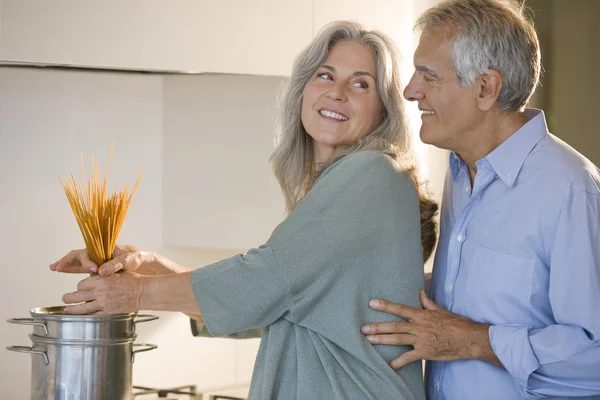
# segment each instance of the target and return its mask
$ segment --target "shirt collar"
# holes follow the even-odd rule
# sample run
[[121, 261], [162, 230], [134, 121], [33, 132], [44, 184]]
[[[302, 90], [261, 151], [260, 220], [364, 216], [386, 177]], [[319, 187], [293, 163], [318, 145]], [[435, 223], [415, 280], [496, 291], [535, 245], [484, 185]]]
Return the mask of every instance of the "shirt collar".
[[[526, 109], [525, 114], [530, 120], [489, 154], [485, 158], [489, 163], [500, 178], [507, 186], [512, 187], [523, 165], [525, 160], [531, 151], [539, 141], [548, 134], [548, 130], [544, 114], [542, 110], [532, 109]], [[451, 152], [450, 157], [450, 168], [453, 180], [455, 180], [464, 163], [456, 153]]]

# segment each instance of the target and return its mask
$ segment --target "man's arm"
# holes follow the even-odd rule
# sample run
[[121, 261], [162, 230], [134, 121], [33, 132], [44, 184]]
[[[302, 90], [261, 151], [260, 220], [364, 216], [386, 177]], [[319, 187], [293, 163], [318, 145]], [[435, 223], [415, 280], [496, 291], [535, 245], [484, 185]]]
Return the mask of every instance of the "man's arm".
[[412, 345], [414, 349], [401, 355], [391, 363], [392, 368], [398, 369], [414, 361], [423, 359], [430, 360], [451, 361], [461, 359], [474, 359], [487, 362], [502, 368], [502, 364], [493, 351], [490, 341], [488, 332], [490, 325], [477, 323], [465, 317], [443, 310], [438, 306], [421, 291], [420, 298], [423, 310], [415, 309], [404, 305], [392, 303], [377, 299], [370, 302], [370, 306], [376, 310], [392, 314], [404, 318], [406, 322], [398, 321], [365, 325], [361, 330], [371, 344]]
[[571, 193], [566, 200], [557, 227], [551, 257], [549, 291], [548, 296], [556, 323], [539, 329], [523, 326], [491, 326], [477, 323], [465, 318], [440, 309], [422, 294], [421, 299], [424, 310], [416, 310], [405, 306], [379, 301], [372, 307], [405, 318], [407, 322], [372, 324], [361, 328], [371, 343], [379, 343], [413, 345], [415, 349], [392, 362], [393, 368], [398, 368], [413, 360], [421, 359], [450, 361], [461, 359], [476, 359], [504, 367], [510, 374], [525, 398], [534, 399], [550, 396], [567, 397], [591, 396], [600, 394], [600, 319], [597, 308], [600, 301], [600, 191], [580, 188]]

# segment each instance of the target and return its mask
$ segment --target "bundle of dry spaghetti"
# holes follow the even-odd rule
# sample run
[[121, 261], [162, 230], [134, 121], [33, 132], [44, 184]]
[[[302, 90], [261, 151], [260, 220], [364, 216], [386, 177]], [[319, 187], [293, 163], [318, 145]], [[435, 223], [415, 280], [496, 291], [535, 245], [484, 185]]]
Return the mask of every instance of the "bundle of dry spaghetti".
[[82, 188], [77, 184], [72, 174], [66, 182], [59, 178], [84, 239], [89, 258], [99, 266], [112, 258], [118, 235], [124, 221], [129, 205], [143, 174], [139, 176], [130, 194], [126, 184], [123, 190], [119, 192], [117, 187], [112, 194], [107, 192], [107, 182], [112, 156], [113, 146], [111, 146], [107, 169], [103, 182], [101, 183], [99, 163], [94, 164], [94, 158], [92, 154], [92, 177], [86, 184], [84, 175], [83, 156], [80, 155], [82, 178]]

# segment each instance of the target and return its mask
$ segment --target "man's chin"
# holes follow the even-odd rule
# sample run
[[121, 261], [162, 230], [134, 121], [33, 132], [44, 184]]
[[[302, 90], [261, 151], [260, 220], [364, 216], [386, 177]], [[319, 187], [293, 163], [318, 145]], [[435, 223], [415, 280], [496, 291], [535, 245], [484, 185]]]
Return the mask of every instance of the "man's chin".
[[429, 130], [425, 130], [421, 129], [420, 131], [420, 135], [419, 136], [422, 143], [436, 146], [437, 141], [436, 140], [435, 134]]

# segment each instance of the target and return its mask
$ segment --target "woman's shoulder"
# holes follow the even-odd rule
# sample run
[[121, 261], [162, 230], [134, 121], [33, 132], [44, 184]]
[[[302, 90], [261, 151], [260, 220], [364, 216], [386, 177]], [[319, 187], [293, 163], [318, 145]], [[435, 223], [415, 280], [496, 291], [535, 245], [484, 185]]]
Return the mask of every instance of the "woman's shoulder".
[[336, 162], [331, 167], [338, 165], [354, 166], [357, 168], [374, 164], [394, 166], [396, 163], [394, 159], [390, 156], [382, 152], [373, 150], [364, 150], [348, 154]]
[[366, 179], [383, 180], [396, 179], [402, 182], [412, 183], [408, 172], [399, 165], [399, 163], [390, 156], [382, 152], [373, 150], [357, 151], [345, 156], [331, 165], [325, 173], [337, 176], [344, 175], [351, 176], [355, 179], [362, 177]]

